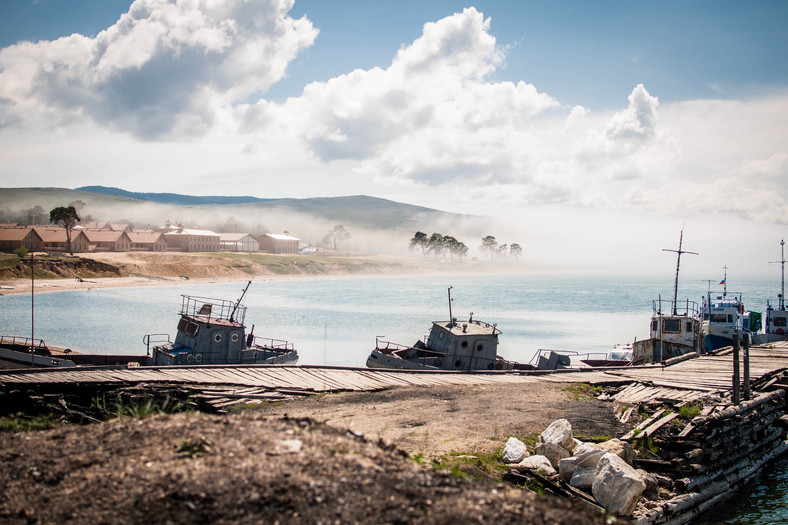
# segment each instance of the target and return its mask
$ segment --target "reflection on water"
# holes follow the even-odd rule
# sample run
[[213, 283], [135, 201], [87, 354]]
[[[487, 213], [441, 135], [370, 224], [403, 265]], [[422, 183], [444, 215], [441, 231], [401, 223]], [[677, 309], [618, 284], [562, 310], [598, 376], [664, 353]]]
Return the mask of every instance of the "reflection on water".
[[757, 478], [748, 483], [722, 504], [716, 506], [697, 520], [697, 525], [736, 524], [771, 524], [786, 523], [788, 519], [788, 456], [784, 456], [768, 468]]

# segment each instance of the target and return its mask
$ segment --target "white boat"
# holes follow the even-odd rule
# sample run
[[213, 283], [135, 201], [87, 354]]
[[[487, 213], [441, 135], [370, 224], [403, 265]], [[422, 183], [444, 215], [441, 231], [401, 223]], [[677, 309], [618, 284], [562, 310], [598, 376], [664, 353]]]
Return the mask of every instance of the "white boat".
[[757, 330], [752, 330], [749, 321], [752, 313], [745, 311], [741, 293], [737, 292], [728, 294], [727, 289], [727, 267], [723, 279], [720, 283], [723, 287], [723, 294], [712, 298], [710, 291], [702, 304], [702, 323], [703, 343], [705, 351], [710, 352], [733, 344], [733, 334], [737, 332], [740, 342], [746, 333], [750, 338]]
[[0, 368], [47, 368], [74, 367], [75, 363], [64, 354], [54, 354], [41, 339], [34, 339], [16, 336], [0, 336]]
[[[248, 335], [245, 324], [246, 308], [241, 302], [252, 281], [249, 281], [239, 300], [235, 301], [198, 297], [184, 295], [175, 340], [171, 342], [166, 334], [147, 334], [143, 340], [147, 347], [149, 356], [143, 364], [150, 366], [240, 364], [295, 364], [299, 356], [292, 343], [283, 340], [257, 337], [253, 335], [254, 325]], [[167, 339], [161, 340], [162, 335]]]

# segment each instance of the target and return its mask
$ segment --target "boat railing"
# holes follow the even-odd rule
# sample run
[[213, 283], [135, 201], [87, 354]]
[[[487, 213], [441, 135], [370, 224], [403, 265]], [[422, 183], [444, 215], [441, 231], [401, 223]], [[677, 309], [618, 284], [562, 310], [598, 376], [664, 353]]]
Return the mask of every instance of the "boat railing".
[[169, 334], [158, 333], [154, 334], [147, 334], [143, 336], [143, 342], [146, 346], [147, 355], [151, 355], [151, 346], [158, 346], [163, 344], [167, 344], [172, 342], [170, 338]]
[[182, 295], [182, 302], [181, 315], [185, 315], [204, 318], [209, 321], [228, 320], [244, 324], [247, 308], [233, 301], [220, 299]]
[[675, 301], [660, 298], [652, 302], [653, 315], [675, 315], [672, 313], [676, 311], [676, 315], [688, 317], [698, 317], [701, 311], [701, 307], [697, 301], [692, 301], [688, 299], [681, 301]]
[[35, 339], [27, 337], [17, 336], [4, 336], [0, 335], [0, 345], [3, 345], [17, 347], [24, 347], [28, 352], [31, 347], [37, 350], [48, 350], [48, 347], [42, 339]]
[[286, 351], [294, 350], [294, 344], [285, 340], [254, 336], [252, 341], [252, 345], [249, 345], [249, 350], [253, 350], [252, 346], [281, 350], [288, 350]]
[[[633, 356], [629, 359], [613, 359], [610, 352], [582, 352], [567, 350], [539, 349], [529, 362], [528, 364], [538, 367], [541, 358], [548, 359], [551, 353], [566, 357], [570, 359], [571, 366], [575, 366], [578, 362], [591, 361], [619, 361], [630, 364], [633, 362]], [[621, 354], [628, 352], [622, 348]]]
[[430, 349], [426, 347], [416, 347], [383, 340], [376, 336], [376, 349], [384, 353], [403, 352], [401, 351], [415, 350], [424, 355], [445, 356], [445, 353]]

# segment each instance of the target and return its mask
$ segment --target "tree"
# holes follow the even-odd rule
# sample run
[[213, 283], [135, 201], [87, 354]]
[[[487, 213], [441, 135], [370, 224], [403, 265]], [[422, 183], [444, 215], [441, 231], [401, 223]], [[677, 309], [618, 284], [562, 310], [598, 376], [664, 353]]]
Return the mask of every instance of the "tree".
[[494, 236], [488, 235], [482, 239], [482, 244], [479, 249], [483, 252], [489, 252], [491, 260], [493, 260], [496, 248], [498, 244]]
[[455, 238], [451, 236], [443, 236], [443, 244], [447, 252], [449, 252], [451, 260], [453, 261], [459, 241]]
[[324, 244], [332, 246], [333, 249], [336, 250], [339, 244], [345, 240], [351, 238], [351, 234], [341, 225], [337, 225], [325, 236], [322, 242]]
[[500, 254], [503, 255], [504, 260], [505, 259], [507, 254], [508, 246], [507, 244], [503, 244], [499, 246], [498, 247], [496, 251]]
[[27, 211], [28, 225], [36, 225], [43, 224], [46, 220], [46, 211], [39, 205], [37, 205]]
[[66, 207], [56, 207], [50, 211], [50, 223], [56, 224], [64, 227], [66, 231], [67, 247], [70, 254], [73, 255], [73, 252], [71, 244], [71, 232], [74, 227], [81, 220], [77, 212], [73, 206], [68, 206]]
[[409, 247], [411, 251], [416, 247], [420, 247], [422, 250], [422, 255], [426, 257], [426, 250], [429, 244], [429, 239], [425, 232], [417, 231], [414, 236], [410, 241]]
[[516, 259], [514, 260], [518, 260], [521, 255], [522, 255], [523, 251], [522, 247], [517, 243], [512, 243], [510, 246], [510, 254]]
[[458, 241], [459, 242], [455, 245], [454, 252], [457, 256], [460, 261], [462, 261], [462, 258], [466, 256], [469, 250], [468, 246], [463, 243], [464, 242]]
[[445, 248], [444, 242], [444, 238], [441, 234], [437, 233], [433, 233], [430, 238], [428, 244], [428, 250], [434, 254], [436, 259], [442, 254]]

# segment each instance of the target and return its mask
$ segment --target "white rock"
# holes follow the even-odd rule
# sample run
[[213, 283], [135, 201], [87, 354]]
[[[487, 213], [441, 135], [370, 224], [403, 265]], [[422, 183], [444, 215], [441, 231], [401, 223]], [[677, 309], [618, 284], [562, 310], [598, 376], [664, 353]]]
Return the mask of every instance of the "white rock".
[[557, 474], [550, 462], [545, 456], [537, 455], [533, 455], [522, 460], [522, 461], [513, 467], [518, 470], [525, 469], [536, 470], [546, 476], [552, 476]]
[[550, 424], [542, 433], [539, 438], [540, 443], [549, 443], [559, 445], [570, 452], [574, 449], [575, 441], [572, 432], [571, 424], [565, 419], [559, 419]]
[[559, 473], [562, 480], [568, 482], [572, 479], [575, 469], [584, 467], [586, 468], [590, 468], [595, 471], [597, 465], [600, 458], [604, 455], [605, 451], [596, 450], [592, 449], [582, 454], [559, 460]]
[[623, 459], [628, 465], [633, 465], [637, 456], [636, 452], [629, 443], [620, 440], [620, 439], [615, 438], [610, 440], [596, 444], [599, 449], [614, 453]]
[[510, 437], [505, 445], [503, 453], [503, 460], [505, 464], [518, 463], [524, 458], [528, 456], [526, 445], [521, 441], [514, 437]]
[[601, 450], [593, 443], [587, 443], [578, 441], [575, 446], [572, 452], [576, 457], [588, 452]]
[[622, 516], [629, 516], [634, 510], [641, 495], [645, 489], [646, 485], [639, 474], [628, 464], [616, 454], [608, 452], [603, 455], [598, 464], [595, 478], [592, 485], [592, 494], [599, 504], [614, 514]]
[[557, 470], [560, 464], [560, 460], [571, 456], [571, 453], [560, 445], [551, 443], [539, 443], [535, 449], [535, 454], [547, 457], [553, 468]]

